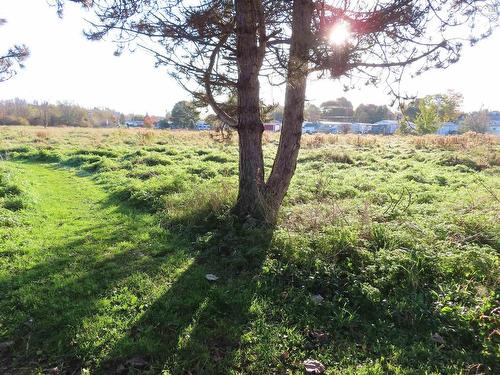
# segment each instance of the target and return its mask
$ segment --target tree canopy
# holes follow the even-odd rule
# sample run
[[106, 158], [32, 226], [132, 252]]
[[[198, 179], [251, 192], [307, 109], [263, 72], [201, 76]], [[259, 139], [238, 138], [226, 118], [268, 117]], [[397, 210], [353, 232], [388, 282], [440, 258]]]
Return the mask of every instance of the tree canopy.
[[198, 111], [192, 102], [184, 101], [180, 101], [175, 104], [171, 112], [171, 120], [175, 126], [183, 128], [195, 128], [196, 123], [199, 119], [199, 113]]
[[415, 122], [417, 130], [420, 134], [434, 133], [444, 122], [456, 121], [461, 114], [461, 107], [463, 100], [462, 94], [453, 91], [449, 91], [444, 94], [427, 95], [426, 97], [417, 99], [413, 101], [403, 109], [404, 114], [407, 119]]
[[353, 116], [354, 112], [352, 103], [344, 97], [342, 97], [335, 100], [324, 102], [320, 105], [322, 118], [326, 120], [335, 121], [352, 121]]
[[[337, 0], [333, 1], [304, 1], [312, 10], [307, 39], [309, 48], [307, 72], [336, 78], [346, 77], [350, 84], [361, 79], [367, 84], [399, 78], [403, 68], [412, 64], [416, 67], [412, 72], [417, 75], [431, 68], [445, 68], [459, 59], [465, 41], [474, 44], [480, 39], [490, 35], [498, 20], [499, 5], [496, 0], [457, 1], [435, 0], [398, 0], [360, 1]], [[219, 107], [216, 99], [222, 94], [228, 95], [236, 91], [238, 76], [236, 60], [238, 24], [237, 17], [239, 1], [219, 0], [178, 1], [160, 0], [71, 0], [94, 10], [97, 17], [86, 34], [89, 39], [99, 39], [110, 33], [117, 39], [118, 53], [128, 46], [143, 48], [155, 55], [158, 65], [166, 65], [182, 87], [213, 108], [217, 114], [231, 124], [236, 126], [236, 120]], [[274, 85], [286, 81], [291, 37], [292, 1], [263, 0], [251, 2], [257, 40], [255, 52], [258, 56], [258, 73]], [[330, 33], [338, 23], [347, 23], [350, 34], [349, 39], [339, 45], [331, 46]], [[58, 0], [60, 6], [65, 0]]]
[[[367, 1], [334, 0], [330, 1], [304, 0], [285, 1], [271, 0], [71, 0], [93, 10], [95, 18], [86, 34], [89, 39], [99, 39], [110, 34], [117, 42], [117, 53], [128, 47], [140, 48], [154, 54], [158, 66], [164, 65], [181, 86], [191, 93], [197, 102], [209, 105], [220, 120], [238, 129], [240, 157], [239, 190], [235, 211], [240, 217], [259, 218], [271, 223], [276, 221], [278, 210], [287, 191], [297, 164], [308, 77], [313, 74], [319, 77], [343, 78], [346, 88], [358, 83], [375, 84], [385, 81], [391, 89], [407, 69], [416, 75], [432, 68], [445, 68], [458, 61], [465, 41], [472, 44], [491, 34], [499, 19], [499, 4], [497, 0], [389, 0]], [[262, 143], [262, 125], [260, 90], [261, 81], [276, 85], [286, 84], [282, 132], [275, 160], [266, 180]], [[221, 105], [235, 94], [237, 102], [232, 113]]]
[[362, 123], [373, 123], [384, 120], [390, 119], [394, 119], [394, 115], [388, 107], [384, 105], [379, 106], [372, 104], [360, 104], [354, 112], [354, 121]]

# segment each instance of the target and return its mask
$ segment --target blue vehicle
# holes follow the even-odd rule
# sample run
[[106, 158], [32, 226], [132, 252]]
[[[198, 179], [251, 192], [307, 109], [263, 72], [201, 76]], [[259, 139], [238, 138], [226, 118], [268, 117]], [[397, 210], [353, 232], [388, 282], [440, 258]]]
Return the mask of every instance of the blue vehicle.
[[204, 131], [211, 130], [211, 126], [209, 124], [203, 123], [198, 123], [195, 128], [196, 130], [200, 131]]
[[302, 133], [305, 134], [313, 134], [318, 133], [320, 128], [320, 124], [316, 122], [304, 122], [302, 126]]

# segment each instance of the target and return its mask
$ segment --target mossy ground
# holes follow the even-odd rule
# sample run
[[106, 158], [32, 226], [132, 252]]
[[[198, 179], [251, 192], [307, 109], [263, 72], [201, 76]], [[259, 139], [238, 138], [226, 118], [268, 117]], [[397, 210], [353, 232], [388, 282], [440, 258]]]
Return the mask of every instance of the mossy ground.
[[[18, 373], [79, 372], [101, 373], [246, 374], [304, 373], [302, 362], [309, 358], [320, 360], [331, 374], [496, 373], [499, 354], [499, 262], [500, 162], [497, 139], [484, 136], [404, 138], [305, 136], [298, 169], [280, 215], [279, 224], [273, 231], [260, 228], [257, 223], [237, 221], [229, 212], [235, 198], [237, 179], [237, 149], [234, 143], [218, 143], [205, 133], [111, 130], [1, 128], [0, 137], [0, 221], [0, 373]], [[266, 164], [270, 167], [276, 146], [275, 136], [265, 137]], [[319, 293], [325, 299], [319, 306], [310, 298]], [[208, 272], [220, 277], [212, 283], [204, 278]]]

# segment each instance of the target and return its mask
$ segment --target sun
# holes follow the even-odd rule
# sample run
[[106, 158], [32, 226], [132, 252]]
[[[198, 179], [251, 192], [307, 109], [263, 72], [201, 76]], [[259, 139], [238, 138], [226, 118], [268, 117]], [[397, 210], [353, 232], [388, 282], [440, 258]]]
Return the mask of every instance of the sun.
[[345, 21], [340, 21], [333, 26], [329, 34], [329, 42], [334, 45], [342, 45], [348, 42], [351, 36], [351, 31], [349, 23]]

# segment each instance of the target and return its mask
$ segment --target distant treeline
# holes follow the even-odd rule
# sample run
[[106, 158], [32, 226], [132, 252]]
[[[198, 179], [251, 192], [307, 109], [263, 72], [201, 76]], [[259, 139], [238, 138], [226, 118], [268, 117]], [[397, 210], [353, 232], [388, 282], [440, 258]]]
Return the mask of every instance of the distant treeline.
[[110, 126], [116, 126], [125, 122], [125, 116], [119, 112], [106, 108], [96, 108], [90, 109], [66, 102], [60, 102], [56, 104], [50, 104], [46, 102], [36, 102], [30, 103], [21, 99], [8, 100], [0, 101], [0, 125], [28, 125], [51, 126], [103, 127]]

